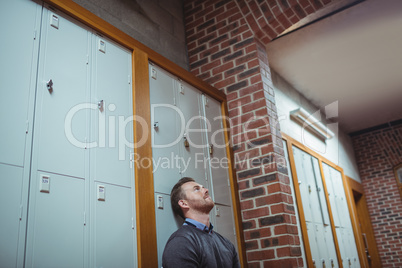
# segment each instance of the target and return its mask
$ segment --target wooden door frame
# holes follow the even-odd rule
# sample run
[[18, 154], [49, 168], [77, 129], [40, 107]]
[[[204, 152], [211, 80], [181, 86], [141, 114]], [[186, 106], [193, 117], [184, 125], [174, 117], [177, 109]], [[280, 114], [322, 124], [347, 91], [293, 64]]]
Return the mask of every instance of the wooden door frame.
[[[148, 65], [150, 61], [215, 99], [221, 103], [223, 118], [229, 118], [226, 95], [222, 92], [203, 81], [192, 74], [115, 27], [71, 0], [42, 0], [46, 3], [89, 27], [132, 51], [132, 57], [133, 71], [132, 75], [133, 83], [133, 106], [134, 116], [143, 118], [147, 124], [147, 129], [143, 126], [141, 121], [134, 121], [134, 144], [138, 143], [146, 136], [146, 141], [142, 146], [134, 148], [134, 152], [142, 157], [152, 159], [151, 138], [150, 129], [151, 124], [149, 82], [149, 70]], [[152, 166], [148, 168], [135, 168], [135, 179], [137, 239], [138, 266], [146, 268], [158, 267], [155, 208], [154, 199], [154, 186]], [[247, 267], [241, 216], [236, 174], [234, 168], [234, 155], [230, 143], [229, 126], [227, 120], [223, 120], [227, 150], [232, 199], [239, 258], [242, 267]]]
[[318, 159], [321, 174], [328, 207], [330, 220], [332, 227], [332, 231], [334, 239], [336, 251], [338, 259], [339, 267], [342, 267], [342, 262], [333, 218], [324, 175], [322, 165], [324, 163], [339, 171], [341, 174], [350, 217], [361, 267], [369, 267], [365, 254], [365, 250], [360, 229], [359, 228], [359, 223], [357, 217], [356, 206], [353, 198], [353, 194], [352, 190], [356, 188], [363, 193], [361, 184], [354, 180], [344, 175], [343, 169], [301, 143], [283, 132], [281, 137], [286, 141], [289, 158], [290, 169], [292, 174], [296, 200], [299, 213], [300, 225], [301, 226], [303, 243], [306, 255], [306, 259], [308, 267], [314, 267], [312, 260], [311, 250], [308, 239], [307, 229], [302, 203], [300, 190], [298, 186], [298, 181], [292, 147], [295, 146], [300, 149]]
[[[352, 198], [353, 202], [351, 202], [354, 209], [356, 224], [356, 233], [358, 233], [358, 237], [355, 236], [356, 241], [360, 242], [362, 249], [358, 251], [362, 256], [359, 255], [360, 259], [364, 259], [364, 267], [373, 267], [373, 268], [382, 267], [380, 258], [370, 218], [365, 197], [364, 189], [361, 183], [358, 182], [347, 176], [345, 176], [349, 187], [349, 192]], [[364, 228], [367, 233], [367, 241], [369, 248], [369, 252], [372, 258], [372, 265], [370, 266], [365, 252], [365, 243], [363, 240], [363, 233], [361, 225], [360, 227], [360, 222], [364, 222]], [[358, 210], [364, 218], [359, 221], [359, 217]], [[358, 201], [355, 197], [357, 193], [360, 196]], [[356, 203], [361, 202], [360, 205]]]

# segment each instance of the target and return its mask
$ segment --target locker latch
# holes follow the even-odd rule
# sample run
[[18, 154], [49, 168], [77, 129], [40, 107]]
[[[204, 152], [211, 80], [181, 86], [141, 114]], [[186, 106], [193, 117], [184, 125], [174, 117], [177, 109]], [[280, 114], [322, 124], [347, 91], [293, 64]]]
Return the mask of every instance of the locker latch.
[[324, 259], [322, 259], [322, 268], [326, 268], [326, 264]]
[[331, 268], [332, 268], [336, 267], [334, 265], [334, 260], [332, 259], [330, 259], [331, 264]]
[[47, 88], [50, 94], [51, 93], [53, 92], [53, 89], [52, 85], [53, 87], [53, 82], [51, 78], [47, 83], [46, 86], [47, 84]]
[[100, 100], [98, 103], [98, 108], [102, 113], [104, 105], [104, 100]]
[[158, 130], [159, 126], [159, 123], [158, 122], [154, 122], [153, 126], [155, 130]]
[[184, 133], [183, 137], [184, 143], [184, 147], [187, 147], [185, 148], [189, 147], [189, 143], [186, 136], [186, 133]]
[[316, 264], [314, 259], [312, 260], [313, 262], [313, 267], [316, 268]]
[[213, 153], [213, 145], [211, 145], [213, 144], [209, 145], [209, 154], [212, 155]]

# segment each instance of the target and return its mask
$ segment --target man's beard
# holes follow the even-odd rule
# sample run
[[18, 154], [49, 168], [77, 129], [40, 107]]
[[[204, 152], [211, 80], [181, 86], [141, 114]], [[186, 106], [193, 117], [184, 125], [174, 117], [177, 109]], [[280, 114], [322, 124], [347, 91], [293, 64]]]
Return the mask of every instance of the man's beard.
[[210, 214], [209, 213], [215, 205], [211, 198], [207, 199], [203, 199], [202, 201], [192, 201], [192, 207], [193, 209], [206, 214]]

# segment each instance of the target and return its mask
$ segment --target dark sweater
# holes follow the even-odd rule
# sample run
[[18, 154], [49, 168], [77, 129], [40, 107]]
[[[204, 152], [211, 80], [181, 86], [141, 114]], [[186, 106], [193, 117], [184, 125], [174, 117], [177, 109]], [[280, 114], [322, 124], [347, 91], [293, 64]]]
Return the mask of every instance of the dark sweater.
[[209, 233], [206, 232], [189, 225], [182, 225], [176, 232], [172, 234], [167, 243], [163, 252], [162, 263], [163, 268], [183, 268], [187, 267], [212, 268], [239, 268], [240, 266], [234, 245], [227, 239], [215, 232]]

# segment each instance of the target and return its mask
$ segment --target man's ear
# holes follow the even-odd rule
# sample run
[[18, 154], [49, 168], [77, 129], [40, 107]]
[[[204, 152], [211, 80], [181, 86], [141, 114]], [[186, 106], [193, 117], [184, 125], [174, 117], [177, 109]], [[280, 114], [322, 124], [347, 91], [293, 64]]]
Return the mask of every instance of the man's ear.
[[178, 203], [181, 208], [189, 208], [187, 201], [183, 200], [179, 200]]

